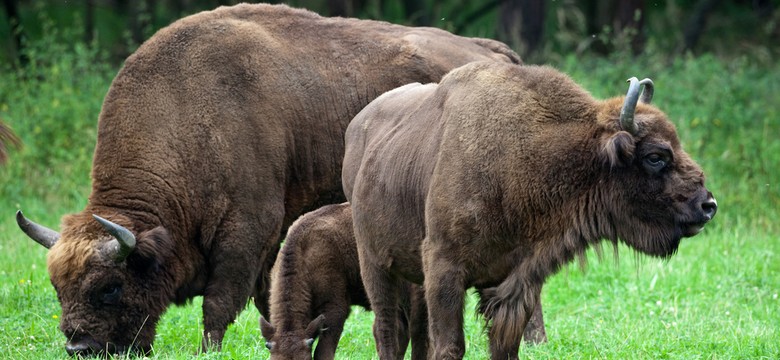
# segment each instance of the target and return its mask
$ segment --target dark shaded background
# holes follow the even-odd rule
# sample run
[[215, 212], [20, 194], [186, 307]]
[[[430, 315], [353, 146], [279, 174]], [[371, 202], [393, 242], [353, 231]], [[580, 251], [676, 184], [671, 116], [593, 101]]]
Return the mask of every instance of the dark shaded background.
[[[540, 63], [568, 54], [593, 54], [597, 56], [650, 54], [672, 57], [688, 52], [696, 54], [712, 53], [719, 57], [748, 56], [762, 62], [773, 62], [780, 53], [780, 0], [689, 0], [667, 1], [631, 0], [349, 0], [292, 0], [284, 2], [292, 6], [306, 8], [326, 16], [343, 16], [384, 20], [399, 24], [439, 27], [461, 35], [494, 38], [508, 43], [529, 62]], [[31, 0], [4, 0], [0, 16], [0, 65], [24, 66], [29, 59], [23, 50], [27, 44], [45, 36], [54, 36], [60, 41], [70, 43], [82, 41], [105, 52], [111, 61], [117, 64], [157, 30], [183, 16], [223, 5], [230, 5], [240, 2], [228, 0]]]

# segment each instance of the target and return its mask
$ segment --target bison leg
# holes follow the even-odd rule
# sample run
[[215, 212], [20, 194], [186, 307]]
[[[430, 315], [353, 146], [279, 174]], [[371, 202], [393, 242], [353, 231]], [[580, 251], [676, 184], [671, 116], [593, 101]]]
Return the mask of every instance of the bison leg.
[[425, 296], [423, 288], [417, 285], [410, 285], [411, 308], [410, 315], [410, 324], [409, 324], [412, 348], [412, 360], [424, 360], [428, 358], [429, 343], [428, 338], [428, 313], [425, 301]]
[[497, 287], [480, 290], [480, 310], [490, 322], [488, 335], [490, 344], [491, 359], [517, 359], [519, 347], [523, 336], [527, 333], [529, 320], [535, 312], [541, 314], [540, 303], [541, 284], [526, 283], [520, 273], [513, 273]]
[[343, 299], [340, 303], [321, 309], [314, 314], [319, 313], [324, 315], [326, 320], [324, 325], [324, 329], [319, 337], [313, 358], [315, 360], [330, 360], [334, 359], [339, 340], [342, 333], [344, 324], [349, 315], [350, 307]]
[[399, 291], [400, 280], [375, 264], [361, 250], [360, 259], [361, 277], [375, 317], [373, 328], [373, 333], [376, 343], [377, 351], [380, 359], [386, 360], [403, 358], [404, 349], [400, 349], [398, 341], [398, 319], [401, 317]]
[[[226, 329], [246, 306], [250, 295], [255, 287], [262, 265], [261, 260], [268, 256], [266, 252], [275, 247], [267, 245], [277, 243], [281, 219], [274, 223], [270, 214], [263, 217], [248, 214], [244, 216], [226, 217], [214, 236], [211, 252], [208, 260], [210, 276], [207, 283], [202, 304], [204, 328], [203, 347], [204, 351], [211, 349], [219, 351]], [[253, 226], [258, 218], [266, 219], [268, 227]]]
[[[504, 334], [497, 333], [495, 324], [491, 324], [489, 332], [489, 338], [491, 357], [492, 360], [514, 360], [518, 359], [518, 352], [521, 339], [517, 337], [516, 341], [509, 341], [503, 337]], [[527, 314], [519, 314], [525, 317], [524, 318], [521, 323], [526, 327], [528, 318]]]
[[534, 345], [547, 342], [547, 338], [545, 328], [543, 317], [541, 300], [540, 296], [541, 290], [541, 286], [538, 291], [534, 294], [536, 305], [529, 321], [524, 331], [523, 338], [526, 344]]
[[[404, 299], [402, 302], [403, 306], [398, 313], [398, 317], [396, 319], [396, 334], [398, 346], [398, 354], [396, 358], [403, 359], [410, 342], [410, 331], [411, 317], [408, 299]], [[405, 296], [408, 294], [400, 294]]]
[[262, 315], [270, 319], [270, 305], [269, 301], [270, 297], [271, 279], [271, 271], [278, 255], [281, 244], [281, 239], [272, 246], [270, 251], [266, 256], [263, 269], [258, 276], [256, 282], [252, 295], [255, 306]]
[[433, 344], [433, 359], [462, 359], [465, 351], [465, 344], [463, 330], [463, 312], [465, 289], [462, 269], [433, 251], [424, 253], [423, 260], [425, 295], [429, 316], [430, 339]]

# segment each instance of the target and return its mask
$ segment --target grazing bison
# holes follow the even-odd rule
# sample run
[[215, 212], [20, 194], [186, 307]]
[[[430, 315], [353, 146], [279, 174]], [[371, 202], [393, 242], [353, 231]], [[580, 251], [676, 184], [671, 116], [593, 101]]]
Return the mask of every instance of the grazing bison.
[[[344, 324], [350, 313], [350, 305], [358, 305], [370, 310], [370, 306], [362, 284], [356, 246], [352, 228], [352, 213], [348, 202], [336, 205], [329, 205], [303, 215], [289, 228], [285, 242], [276, 260], [272, 273], [270, 304], [271, 324], [261, 317], [261, 329], [272, 359], [311, 359], [314, 339], [319, 336], [313, 359], [333, 359]], [[404, 352], [411, 334], [412, 339], [413, 359], [426, 359], [427, 343], [427, 326], [424, 299], [420, 287], [406, 283], [410, 287], [402, 292], [402, 311], [396, 319], [399, 323], [399, 342]]]
[[203, 294], [203, 345], [219, 347], [226, 329], [252, 296], [260, 312], [267, 315], [268, 276], [279, 248], [281, 234], [301, 212], [344, 199], [340, 180], [345, 128], [354, 115], [379, 94], [406, 83], [438, 81], [449, 70], [475, 60], [490, 60], [517, 63], [521, 60], [506, 45], [490, 40], [459, 37], [434, 28], [412, 28], [374, 21], [321, 17], [311, 12], [283, 6], [242, 4], [188, 16], [159, 31], [126, 60], [106, 95], [100, 116], [92, 172], [92, 192], [83, 211], [63, 217], [60, 233], [36, 224], [19, 214], [16, 219], [28, 235], [49, 249], [48, 271], [62, 307], [60, 328], [67, 338], [66, 349], [70, 354], [150, 350], [159, 317], [171, 303], [181, 304]]
[[[394, 309], [400, 281], [405, 279], [424, 284], [433, 354], [436, 359], [461, 358], [464, 354], [462, 307], [465, 290], [472, 286], [482, 290], [480, 308], [488, 323], [492, 359], [517, 358], [519, 341], [531, 313], [538, 304], [538, 292], [547, 277], [600, 240], [622, 241], [642, 253], [667, 258], [676, 252], [681, 238], [696, 235], [716, 213], [716, 202], [705, 187], [703, 172], [682, 148], [673, 125], [661, 111], [650, 105], [652, 82], [632, 79], [627, 96], [602, 101], [594, 99], [565, 75], [551, 68], [479, 62], [454, 69], [437, 84], [413, 84], [385, 93], [360, 112], [347, 128], [343, 178], [345, 193], [352, 205], [354, 226], [364, 284], [376, 316], [374, 325], [380, 335], [394, 332], [389, 310]], [[380, 359], [393, 359], [395, 343], [377, 335]], [[640, 85], [645, 85], [642, 103], [637, 104]]]

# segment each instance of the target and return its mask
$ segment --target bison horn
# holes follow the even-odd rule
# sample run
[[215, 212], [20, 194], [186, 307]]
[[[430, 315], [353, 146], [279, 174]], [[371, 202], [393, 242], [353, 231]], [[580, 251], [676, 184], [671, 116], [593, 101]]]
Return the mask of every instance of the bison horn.
[[107, 232], [116, 239], [108, 243], [106, 246], [116, 263], [123, 262], [126, 258], [133, 250], [136, 244], [135, 236], [127, 229], [119, 225], [93, 214], [93, 216], [103, 227]]
[[627, 80], [630, 84], [623, 106], [620, 113], [620, 124], [623, 130], [627, 131], [632, 134], [637, 134], [637, 127], [634, 121], [634, 117], [637, 101], [640, 100], [640, 95], [639, 91], [641, 86], [644, 85], [644, 89], [641, 95], [641, 102], [648, 104], [651, 102], [654, 90], [652, 79], [646, 78], [640, 81], [635, 76]]
[[60, 238], [60, 233], [35, 223], [25, 217], [20, 209], [16, 214], [16, 220], [19, 227], [27, 236], [48, 249], [52, 247]]

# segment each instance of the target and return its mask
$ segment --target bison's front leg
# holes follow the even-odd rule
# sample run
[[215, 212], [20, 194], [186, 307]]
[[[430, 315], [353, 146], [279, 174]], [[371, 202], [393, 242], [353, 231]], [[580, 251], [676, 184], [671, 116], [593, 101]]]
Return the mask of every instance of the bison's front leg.
[[465, 344], [463, 330], [463, 312], [465, 289], [463, 274], [463, 269], [450, 261], [447, 256], [434, 249], [423, 247], [423, 268], [425, 276], [425, 296], [429, 314], [430, 341], [431, 339], [434, 359], [461, 359], [465, 351]]
[[489, 323], [489, 338], [491, 354], [491, 359], [497, 360], [518, 359], [518, 351], [521, 339], [527, 332], [527, 326], [539, 303], [541, 287], [542, 285], [526, 281], [522, 271], [515, 271], [497, 287], [484, 289], [480, 293], [480, 310]]
[[281, 241], [274, 242], [265, 258], [263, 267], [257, 278], [252, 295], [255, 306], [261, 314], [269, 318], [270, 318], [270, 305], [271, 271], [278, 255], [281, 245]]
[[528, 344], [534, 345], [544, 343], [548, 340], [547, 339], [542, 310], [542, 305], [540, 296], [541, 290], [541, 286], [538, 291], [534, 294], [536, 305], [530, 319], [527, 324], [523, 336], [523, 340]]
[[[344, 297], [338, 300], [332, 299], [328, 302], [328, 306], [315, 310], [315, 314], [321, 314], [325, 315], [324, 329], [319, 336], [313, 359], [316, 360], [330, 360], [334, 359], [339, 340], [343, 330], [344, 324], [349, 315], [350, 305], [346, 300], [348, 298]], [[340, 286], [334, 285], [334, 288], [342, 289], [345, 285]]]
[[[540, 299], [540, 291], [535, 294], [535, 303], [537, 304], [525, 328], [522, 339], [529, 345], [534, 345], [547, 342], [545, 326], [543, 318], [542, 305]], [[478, 289], [479, 296], [482, 300], [484, 289]], [[517, 347], [519, 348], [519, 344], [520, 340], [518, 338], [518, 343]]]
[[[226, 217], [215, 234], [208, 261], [209, 278], [204, 294], [202, 307], [203, 311], [204, 333], [202, 346], [204, 351], [211, 349], [219, 351], [226, 329], [245, 307], [263, 267], [262, 260], [268, 255], [268, 251], [277, 248], [271, 245], [277, 243], [281, 219], [274, 221], [272, 216], [256, 217], [247, 214], [243, 216], [234, 216]], [[267, 220], [268, 224], [257, 225], [257, 218]]]

